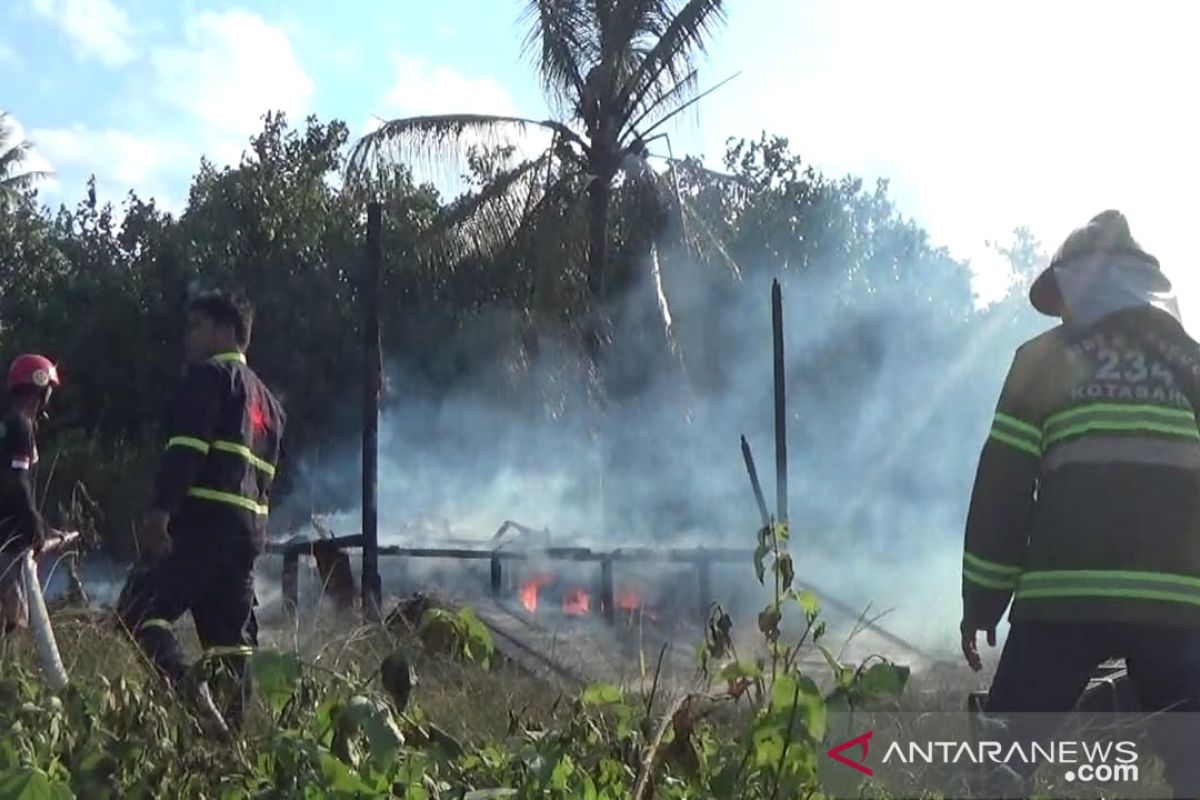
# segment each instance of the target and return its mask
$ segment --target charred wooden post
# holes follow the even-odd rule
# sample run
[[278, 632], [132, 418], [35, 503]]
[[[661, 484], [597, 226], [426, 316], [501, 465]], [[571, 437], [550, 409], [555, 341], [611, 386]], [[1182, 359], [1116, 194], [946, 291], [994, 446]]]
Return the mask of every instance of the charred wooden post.
[[349, 556], [329, 539], [320, 539], [311, 544], [311, 553], [317, 564], [318, 572], [321, 578], [324, 594], [333, 598], [339, 611], [348, 611], [353, 608], [355, 588], [353, 575], [351, 569]]
[[502, 577], [501, 560], [497, 553], [493, 553], [490, 560], [490, 588], [493, 599], [500, 597], [502, 586]]
[[300, 550], [293, 548], [284, 551], [281, 584], [284, 607], [289, 622], [294, 622], [298, 607], [298, 573]]
[[362, 608], [365, 618], [374, 621], [380, 620], [381, 588], [378, 570], [378, 538], [377, 534], [378, 424], [381, 389], [381, 355], [379, 305], [382, 252], [381, 233], [381, 206], [377, 201], [367, 204], [367, 250], [361, 287], [364, 322], [364, 406], [362, 456]]
[[779, 282], [774, 280], [772, 290], [772, 320], [774, 347], [774, 385], [776, 464], [777, 484], [777, 522], [786, 523], [788, 519], [788, 487], [786, 431], [786, 392], [781, 288]]
[[607, 622], [615, 622], [615, 611], [613, 569], [612, 558], [606, 557], [600, 561], [600, 587], [599, 596], [603, 613]]
[[741, 438], [741, 446], [744, 460], [749, 476], [757, 505], [760, 512], [763, 527], [770, 525], [770, 517], [749, 444], [743, 434]]

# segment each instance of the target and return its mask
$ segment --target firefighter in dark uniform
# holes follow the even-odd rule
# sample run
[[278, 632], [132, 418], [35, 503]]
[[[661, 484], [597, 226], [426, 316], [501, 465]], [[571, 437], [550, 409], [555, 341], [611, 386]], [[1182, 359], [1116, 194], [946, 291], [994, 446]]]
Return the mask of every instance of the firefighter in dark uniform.
[[44, 413], [53, 391], [60, 386], [57, 368], [51, 360], [41, 355], [25, 354], [14, 359], [8, 372], [9, 410], [0, 425], [0, 525], [0, 609], [5, 633], [28, 626], [28, 608], [21, 576], [20, 561], [28, 550], [38, 553], [45, 542], [47, 530], [36, 503], [32, 473], [39, 459], [36, 438], [38, 422]]
[[[217, 729], [239, 728], [250, 691], [247, 657], [258, 644], [253, 575], [255, 560], [264, 548], [270, 494], [286, 418], [278, 401], [247, 363], [245, 352], [251, 338], [252, 310], [248, 304], [213, 292], [195, 297], [188, 305], [186, 344], [188, 367], [172, 398], [167, 423], [166, 448], [155, 485], [154, 502], [141, 533], [152, 561], [146, 570], [132, 574], [119, 603], [122, 621], [172, 685], [183, 690]], [[234, 694], [222, 713], [213, 706], [207, 681], [189, 669], [171, 625], [189, 610], [208, 662], [224, 664], [235, 676]]]
[[[1073, 709], [1097, 665], [1122, 657], [1143, 710], [1200, 711], [1200, 434], [1195, 413], [1200, 409], [1200, 346], [1184, 331], [1171, 285], [1154, 258], [1137, 244], [1122, 213], [1108, 210], [1071, 234], [1030, 290], [1033, 306], [1063, 323], [1020, 346], [1012, 362], [978, 466], [967, 519], [962, 570], [962, 650], [971, 668], [982, 669], [976, 642], [981, 631], [994, 646], [996, 628], [1011, 600], [1010, 629], [985, 703], [987, 716], [1027, 712], [1058, 716]], [[1175, 791], [1200, 789], [1194, 741], [1179, 741], [1159, 732], [1155, 744]]]

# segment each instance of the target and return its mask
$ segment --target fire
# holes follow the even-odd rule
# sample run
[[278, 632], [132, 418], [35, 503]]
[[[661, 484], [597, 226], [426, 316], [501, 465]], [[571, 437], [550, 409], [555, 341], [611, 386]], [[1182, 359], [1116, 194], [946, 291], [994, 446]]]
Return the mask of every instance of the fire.
[[519, 591], [519, 596], [523, 607], [531, 613], [535, 613], [538, 605], [538, 597], [540, 588], [552, 582], [553, 578], [546, 575], [536, 575], [522, 582]]
[[[539, 598], [542, 590], [558, 582], [558, 577], [551, 573], [537, 573], [526, 578], [519, 584], [518, 595], [521, 604], [530, 614], [538, 614]], [[586, 589], [576, 587], [561, 593], [555, 592], [555, 601], [561, 596], [561, 613], [565, 616], [577, 617], [599, 612], [599, 608], [593, 609], [592, 594]], [[626, 586], [615, 591], [613, 598], [614, 610], [633, 617], [642, 615], [653, 620], [657, 620], [657, 614], [646, 605], [644, 600], [634, 588]]]
[[567, 615], [574, 616], [588, 613], [590, 609], [590, 595], [584, 589], [575, 589], [566, 595], [563, 600], [562, 609], [563, 613]]
[[630, 589], [627, 589], [615, 594], [615, 604], [617, 608], [623, 611], [631, 612], [635, 611], [641, 606], [641, 602], [636, 592]]

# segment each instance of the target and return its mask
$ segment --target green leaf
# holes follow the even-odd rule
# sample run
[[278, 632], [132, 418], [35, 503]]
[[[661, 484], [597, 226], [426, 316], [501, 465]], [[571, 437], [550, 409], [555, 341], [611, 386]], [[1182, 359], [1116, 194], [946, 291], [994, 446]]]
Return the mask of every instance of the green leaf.
[[265, 697], [275, 714], [279, 714], [291, 698], [301, 674], [301, 666], [297, 658], [292, 654], [286, 654], [263, 650], [255, 651], [251, 661], [251, 671], [259, 692]]
[[797, 680], [800, 690], [798, 701], [800, 705], [799, 713], [804, 726], [813, 740], [820, 741], [825, 735], [827, 724], [827, 713], [824, 700], [816, 683], [806, 676], [798, 676]]
[[494, 651], [494, 642], [491, 632], [470, 606], [464, 606], [455, 617], [463, 640], [464, 654], [471, 660], [487, 669]]
[[794, 595], [796, 601], [800, 606], [809, 620], [813, 619], [819, 614], [820, 608], [819, 598], [813, 592], [805, 590]]
[[857, 687], [863, 696], [875, 700], [896, 700], [902, 695], [910, 675], [909, 667], [885, 662], [874, 664], [859, 676]]
[[621, 702], [624, 696], [621, 688], [611, 684], [597, 683], [587, 687], [580, 696], [581, 702], [585, 705], [594, 706], [609, 705]]
[[783, 730], [778, 724], [758, 726], [753, 733], [752, 744], [755, 764], [760, 767], [777, 765], [783, 756], [784, 742]]
[[321, 751], [319, 758], [320, 769], [328, 788], [338, 792], [359, 793], [366, 793], [370, 791], [370, 787], [341, 761], [326, 751]]
[[854, 680], [854, 671], [848, 667], [840, 663], [834, 655], [824, 645], [817, 645], [833, 671], [838, 687], [848, 690], [853, 684]]
[[771, 549], [767, 541], [769, 528], [764, 527], [758, 530], [757, 539], [757, 544], [754, 556], [754, 565], [757, 578], [762, 585], [764, 583], [765, 571], [765, 558]]
[[794, 569], [791, 555], [787, 553], [781, 553], [776, 561], [775, 568], [780, 577], [782, 590], [786, 591], [791, 588], [794, 578]]
[[349, 725], [366, 735], [371, 757], [381, 769], [387, 770], [393, 766], [404, 738], [392, 720], [389, 712], [364, 697], [358, 696], [353, 698], [343, 706], [338, 715], [340, 725]]
[[30, 767], [17, 767], [0, 774], [0, 797], [16, 800], [54, 800], [50, 779], [43, 771]]
[[755, 664], [749, 663], [742, 661], [727, 664], [721, 671], [721, 677], [725, 680], [732, 683], [744, 678], [753, 679], [763, 678], [763, 670]]
[[550, 778], [550, 788], [565, 792], [569, 787], [570, 778], [574, 775], [576, 769], [574, 762], [569, 755], [564, 754], [555, 765]]
[[777, 606], [774, 605], [766, 607], [759, 615], [758, 620], [758, 625], [759, 629], [770, 642], [774, 642], [780, 636], [779, 625], [782, 618], [782, 614]]

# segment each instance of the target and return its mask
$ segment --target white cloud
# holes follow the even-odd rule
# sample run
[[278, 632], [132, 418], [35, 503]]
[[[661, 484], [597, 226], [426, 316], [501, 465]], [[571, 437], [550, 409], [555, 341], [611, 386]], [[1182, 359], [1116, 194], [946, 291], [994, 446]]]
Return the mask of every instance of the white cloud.
[[[1200, 73], [1200, 54], [1187, 38], [1200, 19], [1200, 11], [1187, 4], [1143, 4], [1134, 12], [1125, 4], [1068, 0], [1048, 4], [1022, 0], [996, 6], [933, 0], [899, 4], [874, 0], [849, 0], [819, 10], [797, 4], [778, 25], [766, 30], [754, 16], [731, 18], [733, 29], [720, 75], [745, 67], [742, 78], [704, 103], [710, 135], [776, 133], [790, 136], [793, 149], [828, 172], [889, 177], [900, 207], [961, 256], [988, 263], [984, 239], [1003, 239], [1013, 227], [1028, 223], [1052, 250], [1071, 229], [1109, 206], [1126, 210], [1136, 235], [1163, 257], [1165, 267], [1200, 304], [1200, 282], [1184, 272], [1193, 248], [1189, 233], [1195, 217], [1187, 189], [1200, 181], [1200, 163], [1193, 156], [1200, 120], [1184, 98], [1191, 95], [1190, 76]], [[721, 141], [708, 141], [709, 150], [719, 150]]]
[[393, 84], [383, 98], [383, 109], [401, 116], [410, 116], [457, 112], [514, 116], [515, 112], [513, 101], [507, 90], [496, 79], [489, 77], [470, 78], [444, 65], [434, 65], [428, 58], [393, 53], [391, 59], [395, 72]]
[[261, 128], [261, 118], [269, 111], [284, 111], [292, 120], [308, 111], [315, 86], [298, 61], [286, 34], [257, 15], [243, 10], [234, 10], [225, 13], [205, 12], [190, 19], [185, 28], [185, 46], [158, 49], [151, 56], [158, 98], [195, 119], [205, 127], [207, 137], [229, 156], [231, 146], [240, 149], [246, 138]]
[[[261, 116], [271, 110], [284, 110], [292, 119], [308, 111], [314, 85], [296, 60], [287, 36], [255, 14], [239, 11], [223, 13], [204, 12], [186, 21], [182, 45], [157, 49], [150, 54], [149, 91], [138, 95], [135, 118], [143, 121], [137, 130], [78, 124], [39, 128], [31, 133], [38, 159], [58, 173], [56, 183], [44, 185], [48, 193], [62, 194], [69, 203], [81, 196], [87, 177], [95, 173], [100, 200], [120, 201], [131, 188], [144, 198], [153, 197], [161, 207], [178, 211], [184, 188], [203, 154], [218, 163], [236, 163], [250, 136], [261, 129]], [[180, 112], [174, 121], [168, 111]]]
[[69, 190], [81, 189], [87, 174], [96, 173], [98, 186], [107, 195], [123, 195], [132, 188], [145, 195], [147, 186], [158, 183], [164, 173], [185, 163], [190, 165], [191, 148], [175, 140], [135, 135], [120, 130], [97, 129], [76, 125], [69, 128], [36, 129], [30, 135], [37, 151], [59, 170], [67, 169], [82, 175], [80, 187], [68, 187]]
[[[362, 127], [362, 134], [370, 133], [379, 127], [379, 119], [462, 113], [520, 117], [510, 93], [498, 80], [489, 76], [469, 77], [449, 67], [432, 63], [427, 57], [391, 53], [394, 75], [392, 84], [380, 101], [378, 116], [366, 120]], [[528, 158], [544, 150], [549, 144], [549, 135], [538, 128], [527, 128], [525, 135], [464, 136], [464, 145], [509, 143], [516, 147], [515, 158]], [[412, 164], [418, 180], [430, 179], [444, 191], [455, 192], [463, 188], [459, 180], [464, 164], [460, 161], [438, 165]]]
[[126, 64], [135, 58], [136, 52], [133, 42], [134, 30], [127, 13], [109, 0], [31, 0], [32, 7], [35, 12], [59, 27], [77, 48], [77, 55], [83, 58], [96, 58], [106, 65], [115, 66]]

